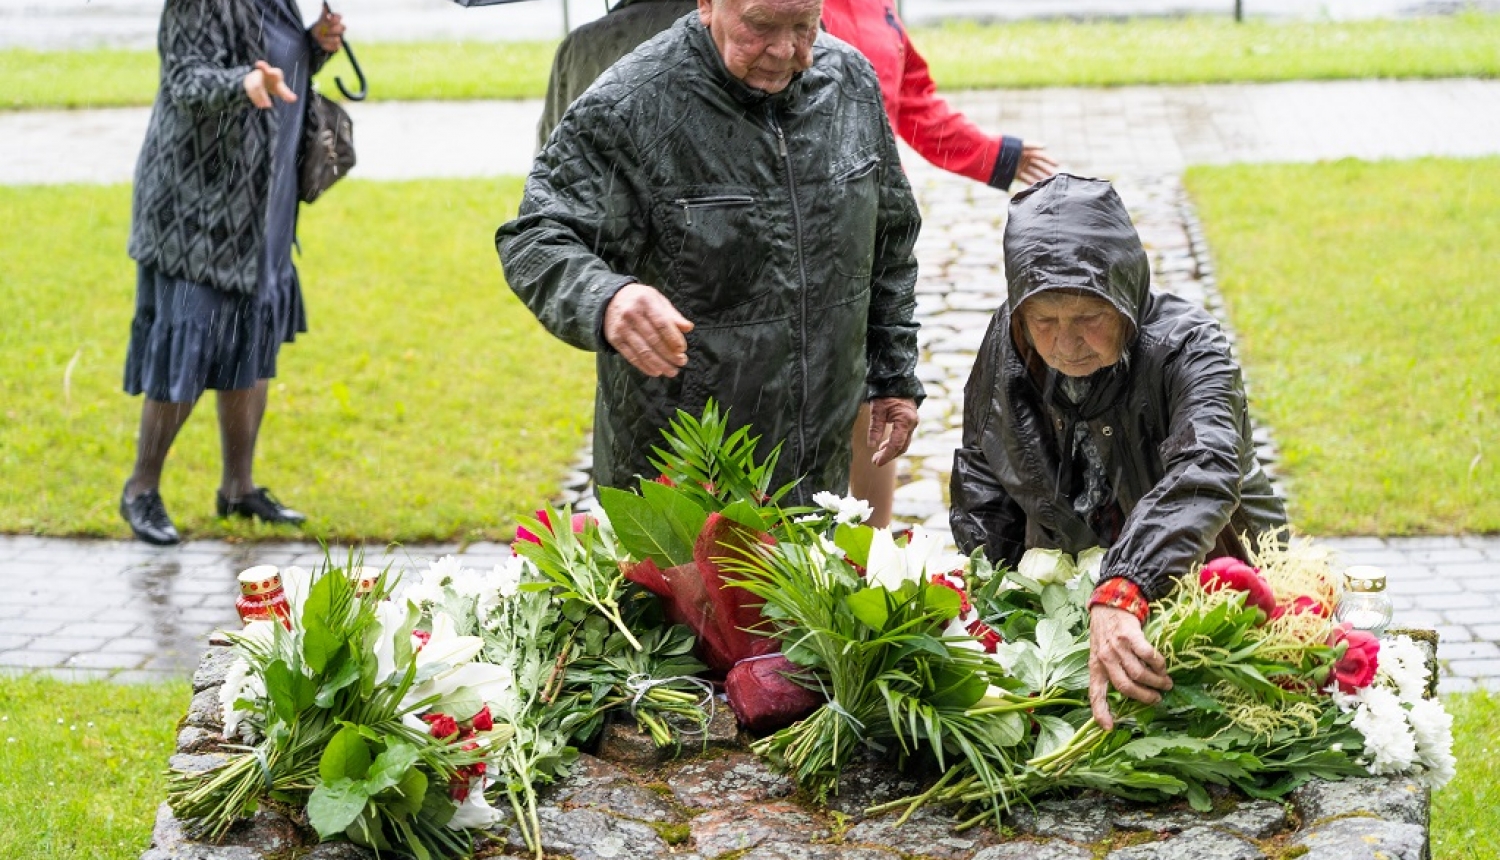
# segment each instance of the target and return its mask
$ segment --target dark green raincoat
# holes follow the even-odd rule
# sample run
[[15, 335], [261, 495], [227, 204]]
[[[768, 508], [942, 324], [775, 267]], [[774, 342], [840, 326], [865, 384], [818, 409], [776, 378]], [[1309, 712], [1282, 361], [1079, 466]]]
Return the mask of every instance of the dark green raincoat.
[[[728, 408], [732, 424], [752, 426], [762, 456], [781, 443], [776, 485], [805, 475], [795, 499], [821, 490], [846, 491], [852, 423], [860, 401], [877, 396], [921, 399], [914, 314], [918, 210], [901, 168], [874, 72], [855, 50], [823, 33], [817, 37], [813, 66], [775, 96], [746, 86], [728, 74], [706, 28], [689, 15], [615, 65], [572, 105], [532, 167], [518, 217], [500, 228], [495, 238], [508, 283], [546, 328], [569, 344], [597, 352], [598, 385], [594, 442], [595, 480], [602, 485], [628, 488], [637, 474], [655, 477], [648, 458], [678, 409], [697, 415], [711, 396]], [[603, 310], [618, 289], [634, 280], [659, 289], [696, 327], [688, 335], [688, 365], [674, 378], [647, 378], [602, 339]]]
[[[1242, 378], [1223, 331], [1211, 315], [1183, 298], [1150, 291], [1150, 264], [1125, 207], [1107, 182], [1062, 174], [1014, 197], [1005, 233], [1005, 261], [1010, 299], [994, 316], [966, 387], [963, 445], [956, 453], [951, 480], [951, 523], [957, 543], [967, 553], [983, 545], [990, 560], [1015, 565], [1027, 548], [1044, 547], [1075, 553], [1093, 546], [1108, 546], [1100, 578], [1123, 577], [1139, 585], [1149, 601], [1162, 597], [1191, 565], [1211, 555], [1246, 555], [1239, 536], [1255, 536], [1286, 524], [1285, 511], [1255, 456]], [[1056, 376], [1026, 342], [1015, 312], [1030, 296], [1055, 288], [1081, 291], [1110, 301], [1130, 321], [1132, 332], [1123, 361], [1092, 376], [1090, 395], [1076, 407], [1055, 391]], [[1102, 537], [1071, 505], [1078, 467], [1063, 440], [1072, 440], [1077, 421], [1085, 421], [1106, 469], [1118, 530]]]

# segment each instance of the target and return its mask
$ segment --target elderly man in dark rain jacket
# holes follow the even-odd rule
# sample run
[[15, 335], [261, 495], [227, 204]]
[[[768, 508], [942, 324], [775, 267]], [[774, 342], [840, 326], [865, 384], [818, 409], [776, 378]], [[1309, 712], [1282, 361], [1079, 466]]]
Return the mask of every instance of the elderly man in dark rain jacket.
[[1242, 541], [1285, 526], [1285, 511], [1256, 459], [1241, 375], [1222, 330], [1209, 314], [1182, 298], [1150, 291], [1147, 255], [1122, 203], [1108, 182], [1061, 174], [1014, 197], [1003, 241], [1009, 299], [992, 320], [966, 388], [964, 431], [951, 479], [951, 522], [956, 540], [967, 553], [981, 546], [992, 561], [1014, 565], [1029, 547], [1057, 548], [1072, 554], [1096, 546], [1107, 547], [1091, 606], [1091, 703], [1101, 726], [1113, 725], [1105, 700], [1110, 684], [1127, 696], [1151, 703], [1170, 685], [1162, 659], [1141, 634], [1150, 603], [1169, 592], [1177, 579], [1205, 557], [1246, 556]]
[[760, 456], [781, 443], [775, 485], [804, 476], [793, 499], [847, 488], [851, 426], [861, 401], [872, 400], [878, 432], [893, 431], [875, 457], [885, 463], [906, 449], [923, 389], [915, 376], [914, 245], [920, 219], [884, 114], [878, 81], [864, 57], [819, 30], [820, 0], [700, 0], [698, 14], [688, 16], [614, 65], [571, 106], [532, 168], [518, 217], [500, 228], [495, 239], [509, 285], [554, 335], [579, 348], [597, 352], [598, 376], [594, 444], [595, 481], [604, 486], [631, 486], [635, 475], [652, 476], [649, 455], [678, 409], [697, 414], [711, 397], [728, 409], [731, 422], [762, 436]]

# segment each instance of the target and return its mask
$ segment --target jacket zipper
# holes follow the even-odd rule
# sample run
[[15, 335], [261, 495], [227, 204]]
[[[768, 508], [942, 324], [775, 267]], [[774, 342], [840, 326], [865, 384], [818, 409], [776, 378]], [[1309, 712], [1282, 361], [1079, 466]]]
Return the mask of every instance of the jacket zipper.
[[779, 152], [787, 172], [787, 183], [791, 201], [795, 239], [801, 288], [799, 326], [801, 349], [800, 362], [802, 378], [802, 390], [796, 431], [799, 449], [798, 466], [807, 453], [806, 428], [806, 413], [809, 396], [807, 309], [808, 279], [805, 260], [803, 228], [793, 168], [784, 132], [777, 120], [775, 109], [769, 110], [769, 123], [777, 138]]
[[695, 198], [678, 198], [672, 202], [676, 205], [681, 206], [684, 210], [687, 227], [692, 225], [692, 208], [714, 208], [753, 204], [755, 199], [746, 195], [720, 195]]

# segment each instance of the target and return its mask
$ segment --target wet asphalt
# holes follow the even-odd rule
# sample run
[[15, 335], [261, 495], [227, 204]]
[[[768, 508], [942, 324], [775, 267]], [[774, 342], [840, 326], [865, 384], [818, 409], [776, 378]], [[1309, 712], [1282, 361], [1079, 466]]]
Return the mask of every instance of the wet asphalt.
[[[1044, 140], [1071, 171], [1111, 178], [1132, 210], [1152, 258], [1156, 284], [1219, 309], [1211, 265], [1179, 176], [1191, 164], [1500, 155], [1500, 82], [1463, 79], [969, 92], [953, 94], [951, 100], [984, 127]], [[189, 675], [214, 628], [235, 624], [235, 574], [254, 564], [315, 566], [324, 556], [313, 542], [243, 543], [196, 539], [168, 549], [131, 542], [122, 523], [117, 541], [0, 535], [0, 672], [41, 672], [65, 678], [139, 682]], [[944, 530], [943, 489], [961, 424], [962, 386], [986, 322], [1005, 294], [999, 240], [1006, 198], [997, 192], [938, 171], [906, 151], [908, 169], [924, 211], [918, 313], [922, 323], [920, 373], [929, 390], [916, 440], [900, 468], [897, 519]], [[1378, 564], [1388, 573], [1398, 625], [1438, 630], [1443, 692], [1500, 688], [1500, 536], [1345, 538], [1323, 540], [1346, 563]], [[540, 102], [372, 103], [353, 106], [361, 157], [355, 175], [370, 179], [512, 175], [527, 173]], [[0, 184], [127, 183], [145, 127], [146, 110], [0, 112]], [[502, 544], [364, 547], [367, 563], [419, 569], [443, 554], [456, 553], [470, 567], [487, 569], [510, 553]], [[1263, 459], [1275, 471], [1275, 440], [1259, 433]], [[121, 475], [129, 470], [130, 452], [120, 451]]]

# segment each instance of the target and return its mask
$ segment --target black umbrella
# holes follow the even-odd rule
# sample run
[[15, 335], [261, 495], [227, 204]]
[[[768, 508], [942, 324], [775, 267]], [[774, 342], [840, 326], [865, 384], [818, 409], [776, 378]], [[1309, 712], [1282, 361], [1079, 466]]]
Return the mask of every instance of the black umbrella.
[[[341, 78], [335, 77], [335, 83], [337, 87], [346, 98], [351, 101], [362, 101], [368, 96], [368, 83], [360, 65], [357, 60], [350, 44], [346, 39], [341, 39], [342, 48], [357, 79], [360, 88], [352, 92], [344, 83]], [[327, 2], [323, 2], [323, 9], [332, 14]]]

